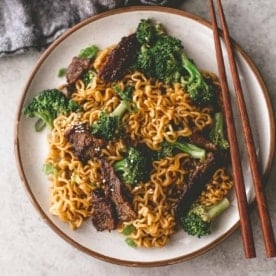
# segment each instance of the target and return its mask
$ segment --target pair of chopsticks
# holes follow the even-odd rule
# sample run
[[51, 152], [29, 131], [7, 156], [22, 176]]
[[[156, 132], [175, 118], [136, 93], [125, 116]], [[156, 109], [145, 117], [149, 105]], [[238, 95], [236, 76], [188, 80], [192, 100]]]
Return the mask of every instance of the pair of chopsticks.
[[[238, 205], [242, 238], [246, 258], [252, 258], [256, 256], [256, 252], [253, 237], [252, 228], [250, 222], [247, 199], [245, 189], [241, 163], [240, 158], [237, 139], [233, 117], [229, 93], [222, 52], [214, 4], [213, 0], [209, 0], [209, 6], [213, 31], [219, 75], [222, 93], [228, 139], [229, 139], [231, 160], [233, 172], [233, 177]], [[238, 72], [230, 37], [221, 1], [217, 0], [217, 6], [218, 14], [221, 24], [229, 61], [230, 68], [237, 100], [239, 112], [241, 118], [243, 133], [247, 150], [256, 197], [257, 206], [265, 247], [267, 257], [276, 257], [276, 247], [269, 211], [267, 205], [259, 167], [250, 125]]]

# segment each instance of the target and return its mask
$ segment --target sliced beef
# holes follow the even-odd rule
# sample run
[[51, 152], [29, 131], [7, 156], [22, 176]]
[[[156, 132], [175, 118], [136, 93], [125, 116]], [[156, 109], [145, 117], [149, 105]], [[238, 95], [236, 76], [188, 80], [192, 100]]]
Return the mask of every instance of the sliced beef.
[[71, 98], [72, 95], [75, 91], [75, 86], [72, 84], [65, 84], [60, 87], [59, 88], [62, 93], [68, 98]]
[[203, 148], [209, 151], [217, 151], [217, 146], [211, 142], [211, 141], [207, 139], [202, 135], [196, 132], [192, 133], [190, 140], [191, 143]]
[[103, 190], [101, 189], [97, 189], [92, 191], [92, 199], [91, 197], [92, 203], [93, 214], [92, 217], [92, 222], [96, 229], [99, 231], [109, 230], [110, 231], [115, 229], [117, 225], [118, 221], [116, 211], [113, 204], [107, 199]]
[[76, 124], [68, 130], [66, 131], [65, 136], [68, 142], [72, 144], [74, 153], [78, 159], [85, 163], [89, 160], [94, 158], [95, 157], [99, 157], [101, 152], [101, 148], [105, 146], [106, 142], [102, 139], [97, 138], [92, 135], [87, 125], [85, 124]]
[[134, 211], [131, 203], [131, 199], [130, 195], [125, 186], [120, 180], [115, 173], [114, 169], [113, 168], [105, 159], [101, 160], [101, 166], [103, 174], [103, 180], [105, 185], [105, 189], [107, 197], [111, 199], [114, 202], [118, 217], [120, 221], [128, 221], [134, 219], [135, 219], [136, 215]]
[[189, 210], [192, 204], [198, 197], [201, 193], [204, 188], [205, 184], [209, 181], [217, 169], [225, 164], [226, 160], [224, 154], [217, 152], [209, 152], [205, 160], [197, 165], [195, 169], [190, 176], [186, 187], [183, 191], [179, 199], [176, 209], [176, 216], [178, 219], [182, 216], [186, 214]]
[[92, 222], [95, 227], [98, 231], [111, 230], [115, 229], [119, 222], [127, 221], [135, 219], [136, 215], [132, 207], [131, 203], [131, 199], [129, 193], [124, 185], [116, 175], [113, 168], [105, 159], [101, 159], [100, 163], [103, 176], [103, 182], [104, 186], [103, 189], [97, 189], [92, 192], [92, 205], [93, 211], [92, 218]]
[[66, 76], [68, 84], [72, 84], [76, 82], [81, 76], [83, 73], [89, 69], [91, 63], [91, 59], [87, 58], [73, 57], [73, 58], [69, 66], [68, 65]]
[[107, 82], [111, 82], [119, 80], [123, 77], [126, 71], [129, 67], [135, 60], [138, 50], [138, 44], [135, 33], [130, 35], [122, 38], [116, 47], [111, 51], [102, 67], [99, 70], [99, 76], [103, 81]]

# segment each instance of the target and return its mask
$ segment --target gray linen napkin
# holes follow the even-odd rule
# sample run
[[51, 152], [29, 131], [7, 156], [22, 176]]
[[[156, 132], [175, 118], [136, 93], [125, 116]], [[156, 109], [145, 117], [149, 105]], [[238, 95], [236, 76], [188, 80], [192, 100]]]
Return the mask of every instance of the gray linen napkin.
[[182, 1], [172, 0], [174, 1], [166, 0], [116, 0], [40, 0], [0, 0], [0, 56], [9, 55], [23, 52], [31, 48], [40, 50], [46, 47], [69, 28], [82, 20], [92, 15], [108, 10], [125, 6], [141, 4], [144, 5], [153, 5], [176, 6]]

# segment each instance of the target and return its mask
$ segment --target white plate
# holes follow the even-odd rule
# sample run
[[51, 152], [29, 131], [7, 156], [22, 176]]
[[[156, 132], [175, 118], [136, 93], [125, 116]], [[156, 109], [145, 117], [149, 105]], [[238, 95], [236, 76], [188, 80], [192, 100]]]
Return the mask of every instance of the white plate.
[[[201, 19], [182, 11], [159, 7], [130, 7], [100, 14], [84, 21], [70, 30], [49, 47], [42, 56], [35, 67], [28, 81], [19, 106], [16, 127], [15, 148], [19, 171], [28, 193], [34, 205], [51, 228], [63, 238], [81, 250], [95, 257], [109, 262], [126, 265], [147, 266], [165, 265], [187, 260], [205, 252], [222, 241], [238, 227], [239, 218], [234, 193], [231, 197], [231, 206], [216, 222], [215, 229], [210, 236], [199, 238], [189, 237], [181, 231], [175, 234], [168, 245], [163, 248], [141, 249], [134, 249], [126, 245], [123, 236], [115, 231], [111, 233], [96, 232], [89, 219], [79, 230], [74, 231], [70, 230], [67, 224], [63, 223], [49, 213], [49, 184], [47, 178], [42, 172], [42, 165], [47, 154], [47, 129], [39, 134], [33, 131], [33, 121], [22, 116], [22, 107], [41, 90], [58, 86], [64, 81], [56, 76], [59, 69], [68, 65], [73, 57], [82, 49], [91, 44], [95, 44], [102, 48], [118, 42], [122, 37], [134, 32], [141, 18], [149, 18], [159, 21], [164, 25], [169, 33], [181, 39], [188, 55], [193, 59], [200, 68], [212, 71], [217, 73], [217, 67], [212, 32], [209, 24]], [[266, 175], [270, 169], [274, 152], [275, 130], [271, 106], [266, 88], [256, 68], [239, 46], [235, 45], [236, 56], [249, 114], [262, 171]], [[247, 160], [242, 149], [242, 161], [248, 198], [252, 201], [254, 196]], [[235, 119], [240, 129], [239, 118], [235, 111]], [[235, 100], [232, 86], [230, 84], [231, 96]]]

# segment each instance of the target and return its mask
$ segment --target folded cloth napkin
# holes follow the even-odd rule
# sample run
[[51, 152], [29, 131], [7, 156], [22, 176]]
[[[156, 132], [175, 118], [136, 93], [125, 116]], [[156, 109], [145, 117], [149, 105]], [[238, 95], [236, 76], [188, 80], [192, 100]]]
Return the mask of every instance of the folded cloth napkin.
[[9, 55], [26, 51], [27, 49], [34, 48], [39, 50], [46, 47], [70, 27], [84, 19], [92, 15], [111, 9], [132, 5], [153, 5], [176, 6], [182, 1], [172, 0], [174, 1], [166, 0], [105, 0], [0, 0], [0, 56]]

